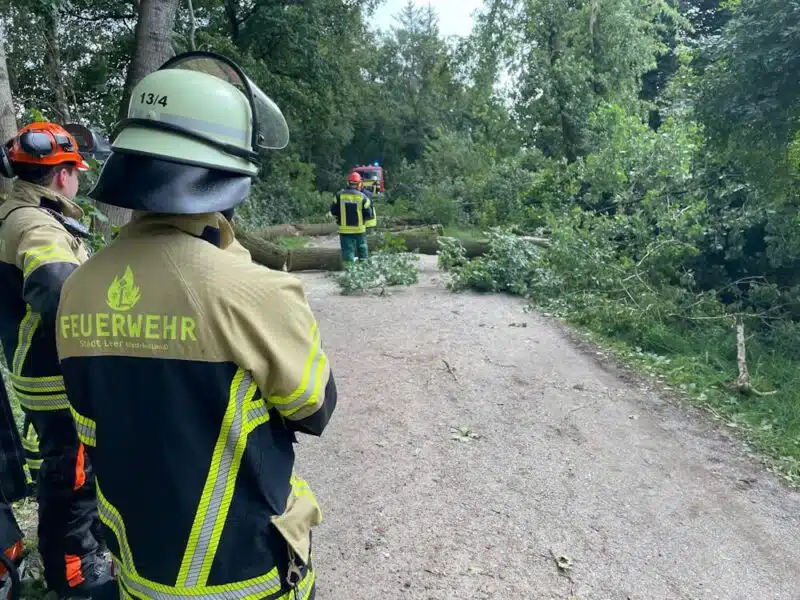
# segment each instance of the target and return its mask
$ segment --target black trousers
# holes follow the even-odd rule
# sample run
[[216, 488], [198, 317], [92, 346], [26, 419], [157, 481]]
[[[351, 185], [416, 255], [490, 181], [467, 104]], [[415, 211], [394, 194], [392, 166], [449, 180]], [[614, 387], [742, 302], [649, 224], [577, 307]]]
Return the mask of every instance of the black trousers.
[[39, 549], [43, 562], [45, 579], [48, 587], [62, 594], [83, 582], [83, 572], [97, 559], [98, 541], [95, 533], [100, 529], [97, 508], [95, 477], [85, 449], [78, 439], [70, 410], [44, 411], [25, 411], [37, 432], [42, 463], [37, 480], [37, 491], [39, 511], [39, 523], [38, 527]]

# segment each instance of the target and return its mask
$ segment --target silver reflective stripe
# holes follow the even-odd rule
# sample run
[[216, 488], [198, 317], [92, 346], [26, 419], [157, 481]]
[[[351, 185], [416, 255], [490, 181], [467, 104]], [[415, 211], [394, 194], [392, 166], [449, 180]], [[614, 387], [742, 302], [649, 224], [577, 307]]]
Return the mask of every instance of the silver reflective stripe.
[[91, 420], [79, 414], [71, 405], [70, 408], [73, 418], [74, 424], [80, 440], [85, 444], [92, 446], [96, 446], [96, 424]]
[[10, 373], [10, 379], [14, 387], [26, 391], [56, 392], [64, 390], [64, 384], [63, 377], [59, 375], [43, 377], [24, 377]]
[[245, 371], [235, 393], [235, 407], [233, 420], [229, 429], [216, 476], [214, 480], [208, 507], [205, 513], [198, 540], [193, 554], [185, 581], [186, 588], [199, 585], [202, 567], [207, 554], [210, 550], [214, 526], [218, 519], [225, 519], [227, 514], [220, 515], [228, 479], [233, 463], [237, 445], [243, 431], [243, 418], [244, 404], [248, 391], [253, 384], [253, 379], [249, 372]]
[[268, 579], [239, 589], [225, 589], [218, 591], [210, 591], [208, 587], [198, 594], [198, 590], [191, 590], [171, 589], [167, 591], [150, 587], [140, 582], [120, 574], [119, 576], [125, 586], [147, 598], [158, 600], [243, 600], [247, 598], [264, 598], [276, 587], [280, 587], [280, 579], [278, 574]]
[[66, 393], [37, 396], [28, 394], [17, 389], [14, 389], [22, 406], [30, 410], [37, 411], [62, 410], [70, 408], [67, 398]]
[[131, 118], [141, 118], [159, 121], [171, 124], [204, 134], [222, 137], [242, 146], [249, 146], [251, 140], [247, 131], [221, 124], [183, 115], [178, 115], [159, 112], [150, 109], [146, 109], [138, 107], [132, 111]]
[[24, 319], [19, 331], [18, 345], [13, 358], [12, 373], [19, 375], [20, 374], [28, 352], [31, 346], [33, 335], [39, 324], [41, 317], [38, 313], [32, 313], [29, 305]]
[[133, 568], [134, 562], [126, 537], [124, 534], [125, 530], [124, 525], [115, 510], [112, 510], [109, 503], [98, 489], [98, 513], [101, 519], [111, 524], [110, 529], [114, 532], [120, 551], [123, 565], [129, 568]]
[[267, 415], [269, 410], [265, 403], [261, 405], [250, 409], [249, 409], [247, 413], [247, 421], [250, 422], [260, 417]]

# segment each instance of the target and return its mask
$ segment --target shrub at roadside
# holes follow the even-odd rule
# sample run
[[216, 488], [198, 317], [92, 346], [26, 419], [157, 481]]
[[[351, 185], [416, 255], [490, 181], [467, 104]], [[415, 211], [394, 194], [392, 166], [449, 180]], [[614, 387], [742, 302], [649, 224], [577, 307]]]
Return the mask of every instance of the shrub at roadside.
[[[788, 481], [800, 482], [800, 357], [794, 342], [800, 332], [799, 324], [776, 318], [768, 309], [760, 312], [753, 308], [753, 299], [770, 292], [756, 280], [748, 283], [747, 302], [722, 304], [719, 290], [704, 291], [697, 288], [692, 271], [686, 268], [696, 256], [702, 236], [691, 226], [696, 217], [690, 210], [665, 207], [657, 212], [657, 236], [646, 235], [649, 230], [637, 215], [602, 216], [577, 210], [547, 219], [551, 243], [549, 248], [532, 247], [530, 243], [501, 230], [491, 231], [489, 254], [468, 262], [457, 240], [442, 240], [438, 266], [449, 273], [450, 289], [510, 293], [527, 297], [538, 309], [551, 313], [587, 330], [619, 357], [662, 379], [713, 413], [729, 427], [740, 431], [772, 459], [772, 463]], [[747, 328], [748, 365], [754, 389], [778, 392], [767, 396], [740, 394], [730, 387], [738, 375], [734, 316], [741, 316]]]

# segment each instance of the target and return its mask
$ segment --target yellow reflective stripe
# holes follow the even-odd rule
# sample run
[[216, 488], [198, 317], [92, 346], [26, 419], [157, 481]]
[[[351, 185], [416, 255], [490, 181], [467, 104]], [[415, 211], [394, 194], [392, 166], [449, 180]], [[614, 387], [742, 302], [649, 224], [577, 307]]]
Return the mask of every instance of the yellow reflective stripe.
[[141, 577], [136, 570], [123, 520], [116, 508], [107, 501], [98, 484], [97, 488], [98, 512], [101, 520], [112, 532], [116, 538], [122, 558], [111, 554], [118, 572], [120, 587], [127, 595], [148, 600], [258, 600], [277, 592], [281, 586], [278, 570], [274, 568], [267, 573], [248, 580], [212, 586], [198, 586], [190, 588], [169, 586]]
[[249, 372], [239, 368], [236, 373], [231, 384], [228, 404], [212, 458], [209, 471], [181, 565], [177, 581], [179, 587], [193, 587], [206, 584], [232, 500], [236, 479], [247, 440], [244, 410], [245, 403], [251, 401], [257, 391], [257, 386]]
[[26, 459], [26, 462], [30, 469], [40, 469], [41, 465], [42, 465], [43, 459]]
[[34, 453], [38, 453], [39, 451], [38, 441], [34, 438], [28, 439], [30, 438], [22, 438], [22, 445], [24, 449]]
[[44, 411], [65, 410], [70, 408], [66, 393], [62, 392], [54, 394], [29, 394], [21, 391], [15, 388], [15, 391], [20, 403], [23, 407], [33, 411]]
[[9, 379], [13, 386], [17, 389], [28, 392], [56, 392], [65, 390], [63, 376], [59, 375], [40, 377], [26, 377], [10, 373]]
[[12, 373], [16, 375], [20, 375], [24, 363], [31, 346], [33, 337], [42, 317], [37, 313], [33, 313], [30, 304], [26, 309], [26, 313], [20, 323], [18, 334], [18, 341], [12, 362]]
[[310, 597], [315, 581], [315, 569], [309, 569], [306, 574], [303, 580], [300, 581], [297, 586], [297, 594], [295, 597], [295, 592], [292, 590], [281, 596], [276, 600], [306, 600]]
[[24, 254], [23, 271], [23, 275], [26, 279], [35, 270], [40, 266], [44, 264], [64, 262], [75, 264], [79, 264], [78, 260], [73, 253], [65, 249], [55, 245], [40, 247], [29, 250]]
[[[280, 578], [276, 567], [268, 573], [246, 581], [210, 586], [201, 586], [186, 588], [166, 586], [130, 573], [120, 564], [118, 578], [121, 585], [128, 593], [144, 600], [261, 600], [279, 591], [281, 586]], [[280, 600], [292, 598], [288, 595], [281, 595]]]
[[113, 533], [116, 538], [119, 547], [122, 560], [117, 560], [120, 568], [136, 576], [135, 565], [128, 541], [124, 523], [121, 516], [115, 507], [109, 503], [96, 481], [96, 487], [98, 514], [100, 519]]
[[260, 399], [248, 402], [245, 408], [245, 433], [249, 434], [251, 432], [260, 425], [269, 421], [269, 408], [263, 398], [258, 398]]
[[282, 415], [287, 416], [295, 413], [306, 405], [315, 403], [320, 394], [321, 381], [327, 361], [327, 357], [321, 347], [321, 337], [316, 321], [311, 328], [312, 347], [307, 357], [300, 385], [288, 397], [270, 396], [270, 402], [276, 406]]
[[96, 423], [91, 419], [80, 414], [70, 405], [69, 407], [75, 423], [76, 431], [81, 442], [88, 446], [95, 447], [96, 445]]
[[317, 508], [321, 510], [317, 501], [308, 483], [304, 480], [294, 475], [292, 475], [290, 479], [292, 494], [296, 497], [306, 497], [310, 499]]

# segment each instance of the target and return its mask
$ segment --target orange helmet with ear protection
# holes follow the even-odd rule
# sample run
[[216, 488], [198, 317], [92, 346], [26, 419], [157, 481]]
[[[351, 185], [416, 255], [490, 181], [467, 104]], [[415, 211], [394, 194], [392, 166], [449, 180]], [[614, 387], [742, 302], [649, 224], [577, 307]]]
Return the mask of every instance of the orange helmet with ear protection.
[[21, 163], [45, 166], [55, 166], [67, 163], [73, 163], [80, 170], [84, 171], [90, 168], [81, 155], [76, 138], [61, 126], [50, 122], [35, 122], [24, 127], [7, 143], [9, 160], [13, 163]]

